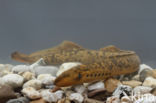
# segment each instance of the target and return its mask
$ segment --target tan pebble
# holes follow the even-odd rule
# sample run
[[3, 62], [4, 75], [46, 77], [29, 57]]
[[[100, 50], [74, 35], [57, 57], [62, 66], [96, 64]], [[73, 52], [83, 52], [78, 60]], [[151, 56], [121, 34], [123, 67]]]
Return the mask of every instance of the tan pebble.
[[106, 103], [120, 103], [120, 101], [119, 97], [113, 96], [112, 97], [108, 97], [106, 101]]
[[122, 81], [122, 84], [125, 85], [131, 86], [133, 88], [137, 86], [139, 86], [143, 83], [142, 82], [134, 80], [130, 80], [132, 81]]
[[105, 87], [108, 92], [112, 92], [116, 89], [119, 84], [120, 84], [122, 83], [118, 80], [113, 78], [111, 78], [105, 81]]
[[48, 103], [42, 99], [37, 99], [39, 100], [34, 100], [29, 103]]
[[140, 81], [140, 77], [137, 73], [137, 75], [133, 76], [132, 80]]
[[22, 74], [23, 77], [25, 81], [27, 81], [35, 78], [35, 74], [30, 72], [26, 72]]
[[143, 86], [154, 87], [156, 87], [156, 79], [152, 77], [148, 77], [144, 80], [143, 85]]

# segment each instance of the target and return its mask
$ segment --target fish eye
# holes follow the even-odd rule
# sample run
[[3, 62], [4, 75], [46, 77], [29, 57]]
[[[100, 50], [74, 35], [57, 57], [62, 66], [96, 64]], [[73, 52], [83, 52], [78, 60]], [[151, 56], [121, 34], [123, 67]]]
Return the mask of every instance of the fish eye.
[[96, 77], [96, 74], [93, 75]]
[[99, 72], [98, 76], [102, 75], [100, 74]]
[[88, 75], [87, 73], [86, 77], [90, 76]]

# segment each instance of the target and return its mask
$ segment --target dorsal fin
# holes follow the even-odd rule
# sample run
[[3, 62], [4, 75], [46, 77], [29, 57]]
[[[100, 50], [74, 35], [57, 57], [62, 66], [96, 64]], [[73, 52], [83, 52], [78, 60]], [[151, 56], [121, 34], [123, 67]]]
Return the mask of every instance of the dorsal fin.
[[82, 49], [84, 48], [79, 45], [73, 42], [69, 41], [64, 41], [59, 45], [58, 46], [59, 48], [57, 49], [62, 49], [67, 50], [75, 48], [78, 49]]
[[113, 45], [109, 45], [109, 46], [102, 48], [100, 48], [101, 51], [110, 52], [108, 51], [112, 52], [119, 51], [121, 50]]

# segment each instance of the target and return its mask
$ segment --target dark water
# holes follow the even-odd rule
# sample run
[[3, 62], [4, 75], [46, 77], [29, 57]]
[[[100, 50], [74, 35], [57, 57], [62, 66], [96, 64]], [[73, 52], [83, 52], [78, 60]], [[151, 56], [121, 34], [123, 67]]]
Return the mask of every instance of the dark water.
[[136, 51], [139, 56], [140, 56], [143, 63], [146, 63], [156, 68], [156, 5], [156, 0], [119, 0], [115, 1], [111, 0], [46, 0], [48, 1], [42, 0], [1, 0], [0, 3], [0, 63], [18, 63], [10, 59], [10, 53], [17, 50], [26, 53], [30, 53], [42, 49], [48, 48], [54, 46], [58, 44], [64, 40], [70, 40], [82, 45], [87, 48], [93, 49], [97, 49], [109, 45], [115, 45], [123, 49]]

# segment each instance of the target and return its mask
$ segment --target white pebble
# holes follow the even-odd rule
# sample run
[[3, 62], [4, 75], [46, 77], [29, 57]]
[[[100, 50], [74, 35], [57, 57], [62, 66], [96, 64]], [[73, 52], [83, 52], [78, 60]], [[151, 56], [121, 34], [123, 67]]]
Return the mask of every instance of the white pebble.
[[64, 92], [61, 90], [59, 90], [55, 92], [56, 96], [57, 96], [58, 100], [61, 99], [62, 99], [63, 95]]
[[3, 77], [4, 75], [11, 74], [11, 70], [13, 67], [13, 66], [9, 64], [5, 64], [4, 66], [4, 64], [0, 64], [0, 77]]
[[144, 80], [143, 85], [143, 86], [154, 87], [156, 87], [156, 79], [155, 79], [152, 77], [148, 77]]
[[86, 89], [87, 88], [83, 85], [76, 85], [74, 88], [77, 93], [81, 93], [82, 94]]
[[34, 80], [27, 81], [23, 86], [23, 88], [32, 87], [36, 89], [36, 90], [41, 89], [42, 85], [41, 81], [36, 79], [32, 79]]
[[133, 89], [134, 94], [140, 94], [151, 93], [149, 92], [153, 89], [150, 87], [142, 86], [138, 86]]
[[14, 88], [21, 87], [23, 85], [24, 79], [23, 77], [17, 74], [9, 74], [2, 77], [2, 79], [3, 83], [6, 84], [7, 84]]
[[57, 102], [58, 98], [56, 94], [54, 93], [52, 93], [48, 90], [43, 90], [41, 93], [43, 99], [46, 101], [51, 103], [52, 102]]
[[[132, 90], [133, 89], [129, 86], [125, 85], [118, 85], [118, 86], [113, 93], [113, 96], [118, 96], [119, 98], [121, 94], [127, 95], [130, 94]], [[127, 92], [128, 94], [126, 94]]]
[[33, 72], [30, 67], [31, 66], [25, 65], [17, 65], [13, 67], [12, 70], [13, 73], [21, 74], [25, 72]]
[[138, 74], [140, 74], [142, 70], [147, 69], [151, 70], [153, 69], [149, 66], [145, 64], [141, 64], [140, 67]]
[[34, 71], [37, 76], [41, 74], [51, 74], [52, 76], [56, 76], [56, 74], [58, 71], [59, 70], [58, 67], [54, 66], [36, 66], [34, 69]]
[[24, 88], [22, 91], [22, 93], [28, 97], [28, 98], [33, 99], [37, 99], [41, 97], [41, 94], [33, 88], [31, 87], [26, 87], [28, 88]]
[[49, 85], [49, 84], [53, 84], [53, 83], [56, 78], [57, 77], [52, 76], [49, 74], [41, 74], [36, 78], [42, 82], [42, 84]]
[[69, 97], [69, 99], [76, 102], [81, 103], [83, 102], [84, 98], [80, 93], [71, 93]]
[[133, 103], [156, 103], [156, 96], [155, 96], [151, 94], [145, 94], [143, 95], [138, 99]]
[[81, 63], [77, 62], [70, 62], [66, 63], [63, 63], [60, 67], [56, 75], [57, 76], [61, 75], [62, 73], [70, 69], [79, 65], [81, 65]]
[[100, 89], [104, 89], [105, 87], [103, 82], [97, 82], [88, 86], [88, 90], [89, 90], [92, 91], [90, 90]]

